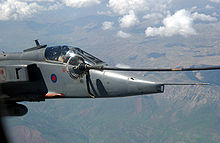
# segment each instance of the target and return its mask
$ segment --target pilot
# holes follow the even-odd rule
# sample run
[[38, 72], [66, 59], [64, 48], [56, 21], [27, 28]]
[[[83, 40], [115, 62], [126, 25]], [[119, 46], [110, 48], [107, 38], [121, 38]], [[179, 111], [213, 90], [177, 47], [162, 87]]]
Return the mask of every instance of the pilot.
[[61, 54], [58, 59], [58, 61], [62, 62], [63, 64], [64, 60], [62, 55]]
[[58, 61], [62, 62], [63, 63], [67, 63], [68, 59], [65, 55], [60, 55], [58, 59]]

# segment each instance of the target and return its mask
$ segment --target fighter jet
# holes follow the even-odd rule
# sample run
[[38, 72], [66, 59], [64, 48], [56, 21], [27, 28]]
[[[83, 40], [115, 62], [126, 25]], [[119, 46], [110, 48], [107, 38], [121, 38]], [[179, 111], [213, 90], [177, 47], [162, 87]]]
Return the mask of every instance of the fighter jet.
[[0, 54], [0, 89], [1, 93], [0, 97], [2, 113], [2, 116], [20, 116], [25, 115], [28, 111], [27, 107], [16, 102], [28, 101], [33, 102], [45, 101], [45, 99], [61, 98], [99, 98], [120, 97], [140, 95], [147, 94], [160, 93], [164, 92], [164, 85], [204, 85], [205, 83], [168, 83], [149, 81], [142, 78], [144, 77], [133, 76], [126, 72], [133, 71], [153, 71], [157, 72], [166, 71], [183, 71], [206, 70], [216, 70], [220, 69], [220, 66], [216, 67], [194, 68], [155, 69], [147, 69], [125, 68], [117, 68], [108, 66], [106, 63], [94, 56], [79, 48], [65, 45], [61, 46], [53, 46], [49, 47], [46, 45], [40, 45], [37, 39], [36, 41], [35, 39], [36, 47], [27, 49], [20, 53], [4, 53]]

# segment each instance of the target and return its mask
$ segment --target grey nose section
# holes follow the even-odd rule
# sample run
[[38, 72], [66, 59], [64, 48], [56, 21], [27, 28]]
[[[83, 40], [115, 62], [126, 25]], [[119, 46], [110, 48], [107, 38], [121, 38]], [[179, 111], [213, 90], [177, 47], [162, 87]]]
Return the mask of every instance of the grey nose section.
[[156, 93], [160, 93], [164, 91], [164, 85], [162, 84], [157, 84], [157, 83], [135, 78], [131, 76], [126, 75], [120, 72], [102, 71], [91, 70], [90, 72], [89, 81], [90, 90], [95, 97], [118, 97], [130, 96], [148, 94]]
[[127, 83], [128, 89], [128, 93], [127, 93], [129, 96], [134, 95], [153, 94], [151, 93], [160, 93], [164, 92], [164, 86], [163, 84], [159, 84], [152, 82], [144, 80], [133, 78], [131, 79], [129, 79]]

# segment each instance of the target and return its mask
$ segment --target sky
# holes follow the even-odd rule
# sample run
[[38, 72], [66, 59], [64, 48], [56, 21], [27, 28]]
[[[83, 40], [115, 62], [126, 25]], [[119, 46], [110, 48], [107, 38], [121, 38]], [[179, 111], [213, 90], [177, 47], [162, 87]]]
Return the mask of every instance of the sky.
[[[191, 1], [177, 0], [166, 0], [168, 1], [160, 0], [0, 0], [0, 21], [4, 22], [9, 21], [24, 21], [28, 20], [32, 18], [40, 17], [48, 13], [53, 15], [64, 16], [63, 20], [68, 19], [68, 17], [73, 18], [89, 15], [104, 15], [113, 17], [117, 20], [112, 21], [112, 19], [100, 21], [102, 25], [101, 27], [103, 31], [108, 31], [116, 29], [115, 35], [121, 38], [128, 38], [132, 36], [132, 32], [128, 32], [133, 28], [141, 25], [145, 25], [143, 32], [146, 37], [160, 36], [163, 37], [169, 37], [177, 35], [186, 36], [199, 34], [195, 27], [195, 23], [217, 23], [219, 20], [219, 16], [220, 0], [204, 0], [202, 1], [196, 0], [192, 2]], [[65, 9], [67, 9], [72, 12], [72, 17], [70, 13], [65, 16], [61, 14]]]

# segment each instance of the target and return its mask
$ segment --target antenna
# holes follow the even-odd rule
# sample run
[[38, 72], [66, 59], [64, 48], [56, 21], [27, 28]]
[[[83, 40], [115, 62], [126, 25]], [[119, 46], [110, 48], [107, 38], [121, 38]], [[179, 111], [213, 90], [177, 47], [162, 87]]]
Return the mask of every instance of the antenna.
[[38, 41], [38, 39], [34, 40], [36, 44], [37, 47], [41, 46], [40, 45]]
[[35, 41], [34, 39], [36, 46], [35, 47], [24, 50], [24, 52], [32, 51], [35, 50], [43, 48], [46, 48], [48, 46], [46, 45], [40, 45], [38, 39], [36, 39]]

